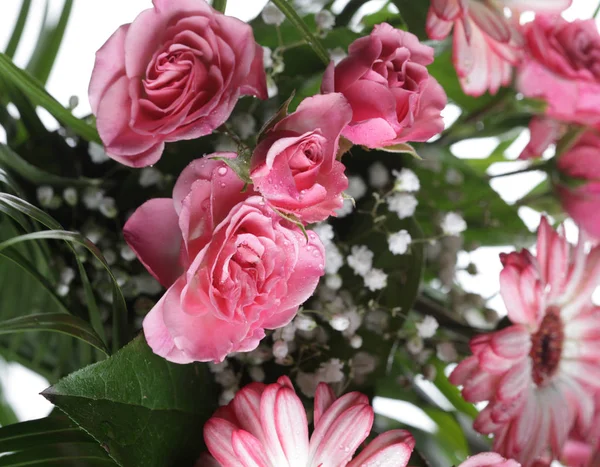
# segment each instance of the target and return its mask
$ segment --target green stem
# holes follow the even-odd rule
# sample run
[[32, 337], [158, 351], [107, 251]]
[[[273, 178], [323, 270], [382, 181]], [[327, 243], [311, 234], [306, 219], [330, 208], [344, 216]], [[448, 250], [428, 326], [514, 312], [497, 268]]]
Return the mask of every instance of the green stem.
[[508, 176], [535, 171], [547, 171], [547, 166], [546, 162], [541, 164], [534, 164], [524, 168], [509, 172], [492, 175], [488, 175], [488, 179], [493, 179]]
[[298, 30], [316, 54], [323, 62], [326, 66], [331, 61], [327, 51], [316, 36], [312, 33], [307, 25], [294, 9], [289, 0], [272, 0], [272, 1], [286, 17]]
[[226, 9], [227, 1], [228, 0], [213, 0], [213, 4], [212, 5], [214, 9], [222, 13], [224, 13]]
[[600, 3], [599, 3], [594, 12], [592, 16], [592, 18], [596, 18], [600, 12]]

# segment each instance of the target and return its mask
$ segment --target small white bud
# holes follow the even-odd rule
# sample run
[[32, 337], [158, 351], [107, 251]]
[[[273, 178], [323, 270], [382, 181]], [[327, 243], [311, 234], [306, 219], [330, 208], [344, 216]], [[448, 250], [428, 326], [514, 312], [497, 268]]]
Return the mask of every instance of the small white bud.
[[467, 229], [467, 225], [463, 217], [458, 214], [453, 212], [448, 212], [444, 217], [440, 225], [445, 235], [453, 236], [457, 236]]
[[350, 346], [355, 349], [359, 349], [362, 345], [363, 341], [362, 337], [359, 335], [355, 335], [351, 337], [350, 342]]
[[109, 158], [104, 149], [101, 145], [94, 142], [90, 142], [88, 148], [88, 152], [93, 163], [98, 164], [103, 163], [109, 160]]
[[381, 269], [373, 268], [364, 275], [364, 282], [366, 287], [371, 291], [375, 291], [383, 289], [387, 286], [387, 281], [388, 275], [383, 271]]
[[414, 192], [420, 190], [420, 184], [419, 180], [417, 176], [411, 169], [404, 168], [400, 171], [393, 170], [392, 172], [396, 179], [394, 186], [394, 191], [405, 192]]
[[37, 188], [37, 197], [38, 201], [42, 207], [48, 207], [51, 203], [54, 196], [54, 189], [50, 186], [44, 185]]
[[278, 26], [282, 24], [285, 20], [285, 16], [273, 3], [269, 2], [262, 11], [261, 15], [263, 20], [265, 24]]
[[307, 316], [303, 315], [299, 315], [295, 318], [294, 322], [297, 329], [303, 331], [311, 331], [315, 329], [317, 325], [315, 321], [311, 318]]
[[116, 203], [114, 199], [110, 197], [105, 197], [100, 204], [99, 210], [105, 217], [109, 218], [113, 218], [117, 216], [118, 212], [116, 207]]
[[338, 274], [328, 274], [325, 279], [325, 286], [332, 290], [338, 290], [341, 288], [342, 284], [342, 279], [340, 275]]
[[145, 167], [140, 171], [139, 182], [140, 186], [144, 187], [148, 187], [159, 184], [162, 180], [163, 177], [161, 172], [157, 169], [152, 167]]
[[78, 198], [77, 190], [72, 187], [68, 187], [63, 190], [63, 197], [66, 203], [71, 206], [75, 206], [77, 204]]
[[423, 320], [415, 324], [418, 333], [420, 337], [425, 338], [430, 338], [434, 336], [439, 325], [437, 321], [434, 317], [430, 316], [425, 316]]
[[414, 213], [418, 203], [417, 199], [413, 195], [406, 193], [394, 193], [386, 199], [386, 202], [389, 210], [396, 213], [400, 219], [411, 217]]
[[402, 255], [407, 252], [408, 248], [412, 241], [410, 234], [405, 230], [400, 230], [400, 231], [389, 235], [388, 239], [388, 243], [389, 249], [394, 255]]
[[330, 318], [329, 323], [333, 329], [340, 332], [345, 331], [349, 327], [350, 323], [349, 318], [342, 314], [335, 314]]
[[277, 360], [281, 360], [285, 358], [288, 354], [289, 348], [288, 349], [288, 344], [283, 340], [277, 340], [273, 345], [273, 350], [272, 348], [273, 355]]
[[370, 166], [368, 170], [369, 176], [369, 184], [376, 189], [380, 189], [386, 186], [389, 182], [389, 173], [387, 168], [380, 162], [375, 162]]
[[333, 14], [328, 10], [320, 10], [315, 16], [315, 20], [318, 28], [322, 30], [328, 30], [332, 29], [335, 24], [335, 18]]

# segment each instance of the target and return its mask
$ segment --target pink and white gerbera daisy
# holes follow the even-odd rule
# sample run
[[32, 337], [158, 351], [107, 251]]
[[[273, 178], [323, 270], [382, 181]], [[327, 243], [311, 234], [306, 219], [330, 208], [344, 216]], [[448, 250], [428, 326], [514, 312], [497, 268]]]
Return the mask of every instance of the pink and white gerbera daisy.
[[374, 413], [367, 396], [357, 392], [348, 393], [337, 399], [330, 387], [323, 383], [317, 387], [314, 403], [314, 430], [309, 439], [307, 416], [303, 404], [296, 394], [289, 378], [283, 375], [275, 384], [251, 383], [240, 390], [228, 405], [217, 410], [204, 426], [204, 438], [209, 451], [222, 467], [354, 467], [372, 465], [406, 467], [416, 441], [406, 430], [391, 430], [378, 436], [353, 458], [354, 453], [369, 434], [373, 423]]
[[[437, 40], [446, 39], [454, 26], [453, 47], [453, 61], [464, 92], [469, 95], [480, 96], [488, 91], [492, 94], [496, 93], [500, 87], [508, 85], [512, 79], [512, 68], [519, 62], [522, 38], [514, 25], [518, 25], [519, 11], [532, 11], [550, 13], [559, 13], [570, 6], [572, 0], [500, 0], [493, 2], [482, 2], [478, 0], [431, 0], [426, 27], [429, 38]], [[511, 9], [517, 21], [511, 21], [504, 13], [504, 7]]]
[[591, 426], [595, 407], [594, 394], [600, 387], [600, 309], [592, 304], [591, 296], [600, 281], [600, 246], [586, 251], [585, 234], [581, 233], [578, 245], [573, 247], [558, 233], [543, 218], [539, 227], [536, 257], [526, 250], [501, 256], [504, 268], [500, 276], [501, 293], [508, 310], [508, 317], [514, 324], [502, 330], [473, 338], [470, 345], [474, 355], [461, 362], [450, 377], [452, 384], [461, 385], [463, 397], [470, 402], [490, 401], [475, 420], [474, 427], [481, 433], [494, 435], [494, 451], [517, 460], [530, 467], [538, 458], [559, 457], [570, 431], [576, 426], [586, 431]]

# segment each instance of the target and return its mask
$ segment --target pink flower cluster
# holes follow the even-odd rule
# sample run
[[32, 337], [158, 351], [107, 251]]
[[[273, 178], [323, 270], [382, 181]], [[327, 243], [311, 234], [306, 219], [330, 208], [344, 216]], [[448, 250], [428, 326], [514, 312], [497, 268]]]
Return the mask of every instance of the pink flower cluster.
[[[234, 467], [245, 466], [263, 467], [286, 466], [311, 467], [350, 467], [383, 466], [406, 467], [416, 442], [411, 434], [404, 430], [393, 430], [380, 434], [368, 444], [355, 457], [355, 452], [369, 435], [374, 419], [374, 413], [367, 397], [359, 392], [348, 393], [338, 398], [327, 384], [320, 383], [316, 390], [314, 402], [314, 430], [309, 437], [307, 416], [301, 400], [296, 394], [289, 378], [284, 376], [273, 384], [252, 383], [240, 390], [228, 405], [217, 410], [204, 426], [204, 439], [212, 456], [204, 455], [196, 466]], [[466, 460], [458, 467], [520, 467], [517, 462], [505, 459], [497, 453], [481, 453]]]
[[[242, 156], [232, 153], [216, 153], [191, 162], [178, 178], [171, 198], [153, 199], [141, 205], [124, 226], [124, 237], [151, 274], [168, 290], [144, 320], [145, 337], [154, 352], [173, 362], [221, 361], [230, 353], [255, 349], [267, 330], [282, 327], [292, 320], [300, 305], [311, 296], [324, 272], [324, 247], [313, 231], [304, 236], [302, 225], [323, 221], [340, 209], [348, 182], [343, 163], [337, 159], [342, 134], [354, 143], [379, 148], [403, 142], [428, 140], [444, 128], [440, 113], [447, 101], [441, 86], [428, 74], [426, 66], [433, 61], [433, 49], [422, 44], [411, 34], [381, 23], [369, 36], [352, 43], [349, 56], [337, 66], [330, 64], [325, 75], [322, 94], [304, 99], [294, 112], [274, 122], [262, 133], [249, 161], [237, 165], [249, 165], [249, 187], [230, 167]], [[89, 91], [99, 133], [111, 158], [137, 168], [153, 164], [160, 159], [166, 142], [196, 138], [211, 133], [228, 119], [239, 97], [246, 94], [267, 98], [262, 48], [255, 42], [251, 26], [213, 10], [204, 0], [154, 0], [154, 7], [141, 13], [133, 22], [118, 29], [98, 52]]]
[[600, 379], [600, 348], [598, 344], [600, 329], [600, 308], [593, 304], [591, 295], [600, 283], [600, 245], [587, 252], [585, 234], [581, 234], [579, 242], [574, 248], [542, 218], [538, 233], [537, 252], [535, 256], [527, 250], [500, 256], [504, 267], [500, 277], [501, 291], [512, 325], [501, 330], [473, 338], [470, 344], [473, 355], [459, 364], [450, 377], [451, 382], [462, 387], [462, 395], [469, 402], [489, 402], [475, 420], [474, 427], [481, 433], [494, 435], [494, 450], [503, 455], [516, 459], [525, 466], [546, 465], [553, 459], [560, 458], [572, 433], [580, 433], [586, 436], [596, 427], [595, 412], [599, 411]]
[[[492, 2], [482, 2], [478, 0], [431, 0], [426, 27], [430, 39], [444, 40], [453, 29], [453, 61], [464, 92], [469, 95], [480, 96], [487, 91], [494, 95], [501, 86], [506, 86], [511, 83], [513, 67], [523, 61], [523, 35], [519, 22], [520, 12], [529, 11], [545, 14], [558, 14], [570, 6], [572, 0], [500, 0]], [[507, 16], [505, 10], [511, 11], [511, 15]], [[536, 81], [531, 81], [532, 86], [536, 86]]]

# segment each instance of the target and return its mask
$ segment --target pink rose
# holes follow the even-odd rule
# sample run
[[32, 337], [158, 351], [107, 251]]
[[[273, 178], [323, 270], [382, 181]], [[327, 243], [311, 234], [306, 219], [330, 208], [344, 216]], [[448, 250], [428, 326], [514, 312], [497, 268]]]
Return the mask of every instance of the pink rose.
[[596, 238], [600, 239], [600, 190], [600, 136], [596, 135], [592, 130], [582, 136], [569, 150], [558, 157], [557, 168], [562, 174], [571, 179], [575, 185], [579, 182], [579, 186], [571, 186], [567, 183], [561, 183], [559, 179], [555, 185], [564, 209], [575, 222], [589, 234]]
[[534, 21], [524, 26], [527, 56], [518, 71], [517, 88], [527, 97], [544, 99], [548, 104], [546, 115], [559, 120], [598, 127], [600, 123], [600, 35], [593, 20], [568, 22], [559, 16], [553, 17], [538, 16]]
[[348, 186], [348, 181], [344, 173], [345, 166], [336, 159], [342, 129], [351, 121], [352, 113], [350, 106], [342, 94], [333, 93], [326, 95], [319, 95], [305, 99], [294, 112], [281, 120], [267, 133], [263, 141], [259, 143], [253, 154], [251, 162], [251, 177], [255, 187], [273, 207], [283, 212], [295, 215], [304, 223], [309, 223], [321, 221], [334, 214], [334, 210], [340, 208], [343, 203], [342, 193]]
[[[175, 186], [172, 199], [154, 199], [145, 203], [133, 214], [124, 227], [125, 239], [146, 267], [168, 290], [146, 317], [143, 324], [147, 342], [156, 354], [176, 363], [188, 363], [194, 361], [222, 361], [228, 353], [253, 350], [265, 335], [264, 330], [284, 326], [293, 318], [300, 304], [311, 296], [324, 270], [324, 249], [317, 236], [310, 231], [308, 242], [299, 228], [277, 214], [252, 190], [242, 193], [243, 183], [225, 163], [210, 156], [192, 162], [182, 173]], [[236, 157], [231, 153], [221, 153], [220, 157]]]
[[250, 26], [236, 19], [218, 13], [202, 0], [153, 0], [154, 8], [143, 11], [132, 23], [121, 26], [97, 52], [89, 90], [91, 108], [97, 119], [97, 128], [109, 156], [125, 165], [136, 167], [151, 165], [158, 161], [163, 151], [165, 142], [196, 138], [208, 134], [226, 121], [240, 95], [254, 95], [264, 99], [267, 97], [262, 48], [256, 43]]
[[352, 121], [341, 134], [354, 143], [374, 148], [379, 148], [409, 141], [425, 141], [443, 130], [444, 126], [440, 113], [447, 103], [445, 92], [436, 80], [430, 76], [426, 67], [433, 62], [434, 52], [432, 48], [420, 43], [415, 35], [394, 28], [385, 22], [374, 28], [370, 35], [356, 40], [348, 48], [349, 55], [336, 66], [331, 63], [323, 76], [322, 93], [339, 92], [346, 97], [353, 111]]

